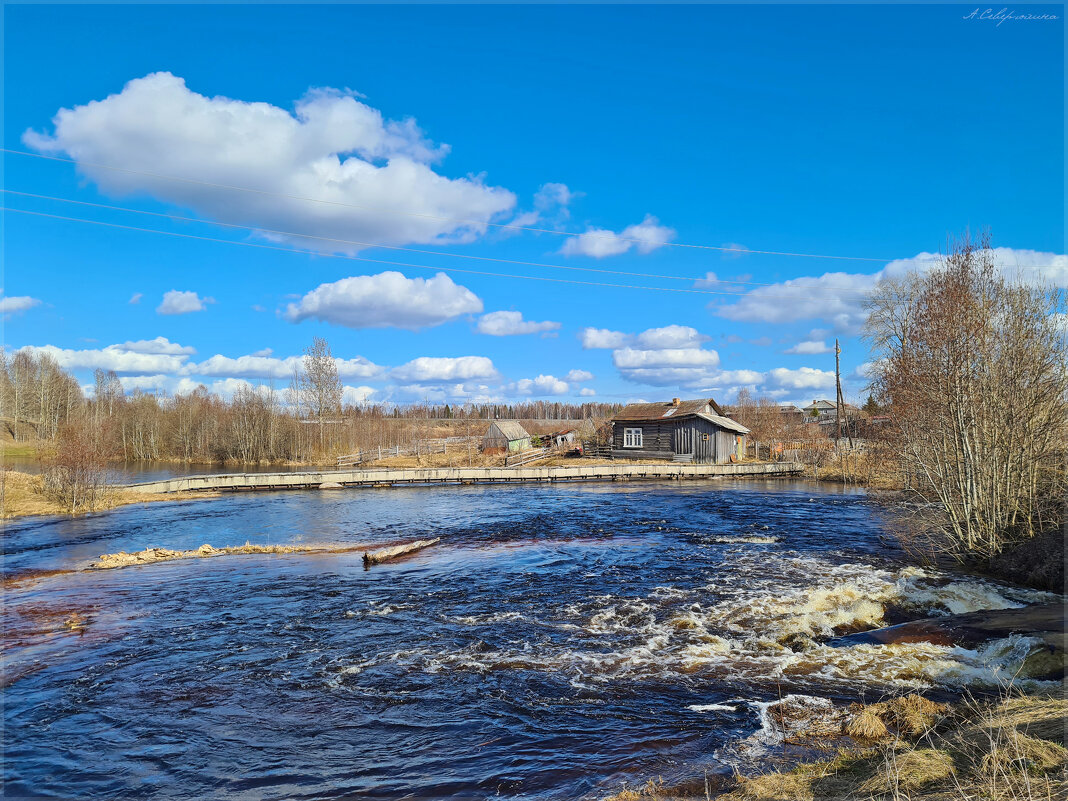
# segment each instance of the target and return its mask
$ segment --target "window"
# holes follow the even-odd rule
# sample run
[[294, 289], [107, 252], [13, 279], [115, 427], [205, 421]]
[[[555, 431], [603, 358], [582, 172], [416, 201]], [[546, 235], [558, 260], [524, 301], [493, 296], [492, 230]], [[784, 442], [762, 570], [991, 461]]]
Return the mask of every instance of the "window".
[[641, 428], [624, 428], [624, 448], [641, 448], [643, 444], [642, 437], [643, 432]]

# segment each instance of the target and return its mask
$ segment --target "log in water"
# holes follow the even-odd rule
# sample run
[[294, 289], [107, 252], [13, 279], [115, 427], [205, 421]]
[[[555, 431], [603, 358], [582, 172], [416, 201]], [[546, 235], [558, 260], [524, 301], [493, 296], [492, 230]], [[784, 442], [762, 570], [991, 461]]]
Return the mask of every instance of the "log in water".
[[365, 567], [382, 563], [433, 545], [440, 541], [440, 537], [429, 540], [419, 540], [409, 543], [364, 553], [363, 558]]

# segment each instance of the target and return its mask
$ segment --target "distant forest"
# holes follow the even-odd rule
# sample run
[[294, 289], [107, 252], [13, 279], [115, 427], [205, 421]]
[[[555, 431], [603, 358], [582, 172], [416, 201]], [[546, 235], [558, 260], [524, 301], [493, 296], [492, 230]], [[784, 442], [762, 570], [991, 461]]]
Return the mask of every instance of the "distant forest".
[[179, 460], [197, 462], [326, 461], [340, 453], [379, 447], [402, 446], [443, 434], [432, 430], [436, 422], [455, 430], [452, 435], [481, 436], [486, 426], [476, 422], [502, 418], [535, 421], [601, 421], [622, 408], [620, 404], [580, 403], [534, 400], [511, 403], [436, 404], [432, 403], [350, 405], [342, 403], [342, 386], [327, 344], [319, 339], [304, 356], [304, 366], [287, 389], [240, 387], [229, 400], [202, 387], [188, 394], [126, 392], [115, 372], [96, 370], [94, 391], [85, 394], [76, 379], [47, 354], [0, 352], [0, 412], [14, 441], [38, 446], [44, 455], [74, 441], [106, 460]]

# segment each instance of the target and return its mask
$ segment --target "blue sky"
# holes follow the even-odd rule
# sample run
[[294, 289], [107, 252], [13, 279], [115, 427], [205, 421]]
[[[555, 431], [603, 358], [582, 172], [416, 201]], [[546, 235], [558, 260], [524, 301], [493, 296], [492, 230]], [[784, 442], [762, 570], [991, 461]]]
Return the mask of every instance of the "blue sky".
[[[1016, 6], [1014, 14], [1055, 14], [1059, 20], [971, 20], [964, 6], [339, 6], [63, 6], [5, 6], [4, 147], [78, 162], [4, 155], [5, 189], [192, 218], [193, 222], [7, 193], [6, 207], [227, 241], [206, 241], [15, 213], [4, 215], [4, 338], [7, 348], [43, 347], [87, 382], [95, 365], [119, 370], [126, 387], [186, 391], [200, 382], [225, 393], [242, 381], [286, 383], [293, 361], [317, 334], [332, 343], [351, 400], [624, 399], [708, 395], [729, 400], [743, 385], [786, 402], [833, 395], [833, 337], [841, 337], [847, 390], [856, 397], [863, 387], [862, 299], [879, 275], [929, 266], [950, 235], [990, 226], [1001, 263], [1026, 279], [1068, 284], [1064, 239], [1064, 6]], [[854, 260], [777, 255], [750, 251], [860, 257]], [[316, 239], [262, 233], [266, 229], [323, 237]]]

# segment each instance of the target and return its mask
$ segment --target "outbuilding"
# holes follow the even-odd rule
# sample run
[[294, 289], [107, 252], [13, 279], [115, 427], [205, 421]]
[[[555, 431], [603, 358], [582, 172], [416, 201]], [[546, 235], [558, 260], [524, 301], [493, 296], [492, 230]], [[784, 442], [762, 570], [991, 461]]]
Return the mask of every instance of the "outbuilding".
[[482, 447], [483, 452], [492, 454], [497, 453], [514, 453], [529, 449], [531, 445], [531, 439], [529, 433], [516, 421], [494, 421], [490, 426], [483, 440]]
[[612, 419], [612, 458], [663, 459], [700, 463], [724, 463], [742, 458], [745, 453], [746, 439], [749, 429], [724, 415], [723, 411], [712, 398], [683, 400], [676, 398], [668, 402], [629, 404]]

